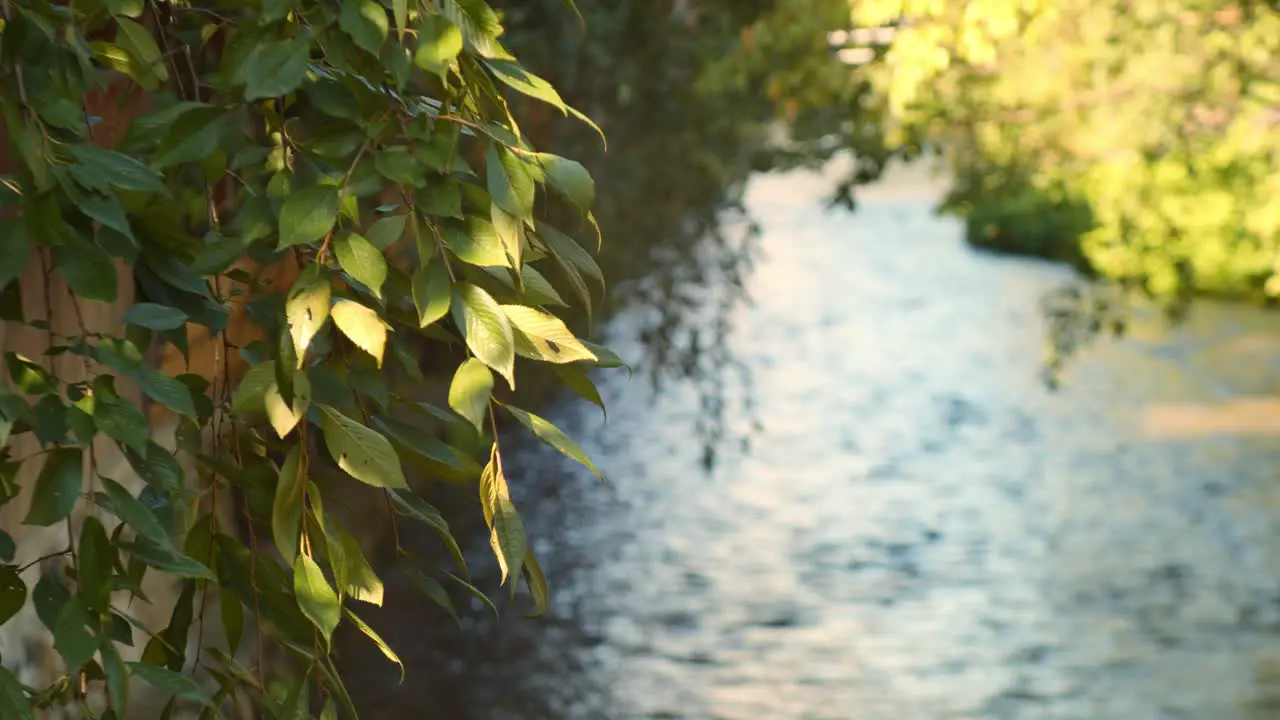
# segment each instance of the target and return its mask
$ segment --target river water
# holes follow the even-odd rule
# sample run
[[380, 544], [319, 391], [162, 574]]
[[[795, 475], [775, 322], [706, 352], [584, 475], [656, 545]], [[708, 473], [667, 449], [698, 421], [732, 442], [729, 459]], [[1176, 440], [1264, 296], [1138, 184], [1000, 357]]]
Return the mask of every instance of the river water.
[[[1051, 394], [1038, 376], [1046, 339], [1039, 299], [1073, 277], [1050, 264], [980, 255], [965, 247], [959, 222], [930, 212], [941, 189], [918, 171], [901, 171], [864, 193], [856, 215], [821, 206], [836, 177], [831, 169], [756, 176], [746, 191], [747, 212], [761, 227], [759, 261], [745, 283], [751, 302], [733, 310], [725, 349], [745, 370], [724, 385], [725, 432], [709, 470], [698, 423], [706, 402], [693, 383], [652, 384], [617, 372], [599, 377], [609, 420], [590, 405], [565, 401], [545, 414], [577, 437], [609, 477], [604, 485], [544, 449], [527, 445], [507, 467], [554, 594], [550, 617], [526, 621], [512, 606], [497, 623], [473, 606], [458, 631], [422, 600], [396, 600], [374, 622], [407, 661], [409, 681], [388, 682], [375, 653], [347, 658], [380, 671], [356, 680], [358, 701], [376, 718], [588, 719], [661, 718], [785, 719], [1234, 719], [1280, 717], [1280, 406], [1266, 396], [1280, 386], [1280, 324], [1272, 317], [1243, 307], [1203, 304], [1181, 328], [1141, 315], [1129, 337], [1090, 349], [1071, 363], [1062, 389]], [[624, 312], [610, 327], [614, 346], [644, 368], [636, 333], [644, 316]], [[472, 551], [481, 567], [488, 546], [480, 540]]]

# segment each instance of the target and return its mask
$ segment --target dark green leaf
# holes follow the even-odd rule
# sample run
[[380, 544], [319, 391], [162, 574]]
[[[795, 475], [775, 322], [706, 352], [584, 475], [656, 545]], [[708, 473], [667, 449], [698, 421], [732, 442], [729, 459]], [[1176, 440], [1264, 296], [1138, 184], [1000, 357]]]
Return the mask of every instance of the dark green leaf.
[[555, 229], [547, 225], [539, 223], [538, 230], [540, 237], [545, 241], [556, 260], [563, 265], [574, 268], [579, 272], [597, 281], [603, 290], [604, 280], [603, 275], [598, 265], [592, 256], [574, 240]]
[[338, 597], [325, 578], [319, 565], [308, 555], [301, 554], [294, 560], [294, 580], [293, 585], [298, 604], [303, 613], [320, 631], [327, 645], [341, 617], [341, 611]]
[[30, 256], [30, 244], [25, 223], [10, 221], [0, 224], [0, 257], [6, 258], [5, 262], [0, 264], [0, 289], [4, 289], [12, 282], [18, 279], [26, 269]]
[[80, 164], [71, 166], [72, 175], [84, 185], [84, 179], [77, 175], [77, 170], [91, 172], [106, 185], [126, 190], [154, 193], [164, 192], [162, 177], [134, 158], [124, 154], [90, 144], [70, 145], [66, 150]]
[[260, 23], [265, 24], [274, 22], [286, 18], [288, 14], [294, 10], [296, 6], [295, 0], [263, 0], [262, 7], [262, 11], [259, 20]]
[[525, 557], [524, 566], [524, 572], [528, 588], [535, 603], [536, 611], [535, 616], [546, 614], [549, 604], [549, 590], [546, 579], [531, 549], [527, 549]]
[[483, 432], [483, 426], [493, 385], [493, 378], [489, 369], [479, 360], [471, 358], [460, 365], [451, 382], [448, 399], [450, 407], [473, 424], [479, 432]]
[[434, 530], [439, 536], [453, 556], [460, 569], [465, 573], [466, 567], [464, 557], [443, 515], [433, 506], [425, 500], [407, 489], [390, 491], [390, 496], [394, 504], [405, 514], [418, 520]]
[[272, 532], [277, 548], [286, 561], [292, 564], [293, 559], [297, 556], [303, 511], [305, 504], [305, 489], [308, 481], [306, 461], [301, 452], [301, 445], [294, 445], [281, 468], [278, 479], [272, 509]]
[[124, 317], [124, 322], [158, 331], [163, 331], [176, 329], [186, 324], [188, 320], [187, 315], [179, 309], [164, 305], [152, 303], [139, 303], [130, 307]]
[[27, 595], [27, 587], [19, 575], [16, 567], [9, 565], [0, 568], [0, 627], [18, 613], [26, 603]]
[[124, 548], [137, 559], [149, 566], [181, 577], [199, 580], [212, 580], [216, 579], [211, 570], [203, 564], [187, 556], [140, 538], [131, 545]]
[[595, 184], [589, 172], [579, 163], [556, 155], [545, 153], [536, 153], [535, 157], [550, 184], [565, 195], [572, 202], [583, 210], [588, 210], [593, 205], [595, 196]]
[[389, 215], [381, 218], [370, 227], [366, 234], [367, 240], [380, 250], [385, 250], [401, 238], [404, 232], [408, 215]]
[[393, 488], [408, 488], [397, 456], [389, 441], [381, 434], [347, 417], [334, 408], [327, 405], [318, 405], [321, 412], [321, 427], [329, 452], [339, 467], [357, 480], [376, 487]]
[[350, 233], [336, 242], [334, 249], [341, 268], [355, 280], [368, 288], [377, 297], [382, 298], [382, 286], [386, 282], [388, 271], [386, 260], [381, 251], [361, 235], [354, 233]]
[[11, 562], [14, 558], [16, 554], [16, 543], [10, 534], [0, 529], [0, 562]]
[[514, 367], [515, 345], [511, 327], [506, 316], [495, 300], [484, 290], [469, 283], [460, 283], [454, 287], [454, 297], [451, 304], [455, 322], [462, 331], [469, 348], [475, 356], [506, 379], [510, 387], [514, 389]]
[[32, 600], [36, 610], [37, 616], [44, 625], [52, 632], [56, 627], [58, 619], [64, 606], [71, 599], [71, 594], [59, 578], [52, 574], [46, 573], [41, 576], [32, 593]]
[[130, 662], [126, 664], [134, 675], [168, 695], [184, 700], [197, 703], [206, 707], [214, 707], [212, 699], [195, 680], [182, 673], [153, 665], [136, 662]]
[[113, 302], [117, 296], [117, 270], [110, 256], [94, 244], [84, 241], [76, 241], [57, 246], [53, 249], [55, 263], [73, 293], [81, 298], [106, 302]]
[[83, 478], [83, 456], [81, 448], [56, 448], [48, 452], [33, 492], [30, 509], [23, 523], [29, 525], [50, 526], [66, 518], [73, 510], [81, 490]]
[[0, 716], [13, 720], [36, 720], [31, 707], [21, 684], [10, 670], [0, 666]]
[[245, 99], [252, 100], [276, 97], [292, 93], [300, 87], [305, 79], [310, 56], [311, 42], [306, 34], [293, 39], [265, 42], [256, 47], [241, 67], [239, 77], [245, 84]]
[[583, 369], [576, 365], [555, 365], [554, 370], [561, 381], [568, 389], [576, 395], [591, 402], [600, 408], [607, 417], [607, 412], [601, 396], [594, 383]]
[[432, 601], [443, 609], [460, 625], [460, 619], [450, 597], [444, 587], [437, 580], [414, 568], [407, 568], [405, 573], [411, 583]]
[[379, 174], [394, 183], [411, 187], [418, 187], [422, 185], [424, 173], [419, 166], [416, 158], [408, 148], [401, 146], [383, 148], [374, 156], [375, 166]]
[[378, 3], [373, 0], [343, 0], [339, 18], [339, 26], [357, 45], [376, 57], [389, 32], [386, 10]]
[[149, 508], [136, 498], [123, 486], [111, 479], [104, 476], [99, 478], [106, 495], [111, 503], [111, 510], [119, 519], [134, 529], [138, 534], [160, 547], [173, 549], [170, 537], [158, 517]]
[[107, 609], [111, 590], [111, 580], [116, 562], [116, 552], [102, 524], [95, 517], [89, 516], [84, 519], [80, 537], [77, 570], [77, 590], [87, 609], [99, 615]]
[[602, 477], [600, 472], [582, 449], [564, 433], [552, 424], [541, 417], [512, 406], [504, 405], [508, 412], [529, 429], [541, 440], [561, 453], [586, 467], [598, 477]]
[[299, 244], [313, 242], [322, 238], [332, 229], [337, 217], [340, 205], [338, 188], [331, 185], [316, 185], [289, 196], [281, 208], [279, 220], [279, 249]]
[[71, 597], [62, 606], [53, 630], [54, 646], [63, 658], [68, 671], [73, 675], [90, 660], [97, 649], [97, 642], [87, 629], [90, 619], [82, 600], [78, 597]]
[[93, 421], [99, 431], [111, 438], [130, 447], [140, 454], [146, 453], [150, 439], [150, 430], [147, 418], [137, 406], [113, 393], [103, 393], [95, 395], [93, 406]]
[[451, 279], [443, 261], [429, 258], [425, 261], [421, 261], [412, 278], [412, 296], [418, 312], [420, 327], [424, 328], [442, 318], [448, 313], [451, 302]]
[[127, 708], [128, 700], [128, 683], [129, 675], [128, 670], [115, 646], [110, 640], [104, 639], [101, 645], [100, 651], [110, 706], [118, 718], [128, 718]]
[[161, 141], [152, 160], [153, 167], [162, 168], [181, 163], [204, 160], [215, 151], [228, 113], [221, 108], [211, 106], [194, 104], [187, 107], [173, 122], [168, 132]]

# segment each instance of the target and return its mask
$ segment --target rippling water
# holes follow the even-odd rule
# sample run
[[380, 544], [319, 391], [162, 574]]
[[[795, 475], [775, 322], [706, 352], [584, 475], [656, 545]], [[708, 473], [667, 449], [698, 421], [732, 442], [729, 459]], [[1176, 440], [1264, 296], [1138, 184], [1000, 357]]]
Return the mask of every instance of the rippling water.
[[[414, 600], [389, 608], [377, 621], [410, 665], [410, 683], [397, 689], [378, 674], [357, 683], [360, 703], [389, 718], [536, 718], [929, 719], [972, 718], [1224, 719], [1280, 717], [1280, 409], [1266, 395], [1280, 388], [1280, 327], [1274, 318], [1245, 308], [1205, 305], [1179, 330], [1139, 321], [1131, 338], [1089, 351], [1072, 365], [1062, 392], [1047, 393], [1038, 376], [1045, 337], [1037, 303], [1044, 293], [1072, 279], [1054, 266], [975, 254], [962, 244], [959, 224], [930, 213], [938, 189], [909, 174], [870, 190], [856, 215], [821, 209], [830, 176], [796, 173], [755, 178], [748, 191], [747, 210], [762, 227], [762, 257], [748, 283], [753, 305], [736, 310], [729, 345], [750, 375], [728, 386], [728, 444], [707, 473], [695, 427], [702, 400], [690, 385], [651, 386], [616, 372], [602, 377], [609, 422], [593, 408], [565, 402], [547, 415], [574, 433], [611, 478], [605, 486], [532, 445], [523, 451], [512, 480], [554, 592], [551, 617], [531, 622], [510, 610], [498, 624], [473, 607], [462, 630], [438, 630], [438, 613]], [[624, 314], [613, 325], [614, 342], [626, 356], [638, 318]]]

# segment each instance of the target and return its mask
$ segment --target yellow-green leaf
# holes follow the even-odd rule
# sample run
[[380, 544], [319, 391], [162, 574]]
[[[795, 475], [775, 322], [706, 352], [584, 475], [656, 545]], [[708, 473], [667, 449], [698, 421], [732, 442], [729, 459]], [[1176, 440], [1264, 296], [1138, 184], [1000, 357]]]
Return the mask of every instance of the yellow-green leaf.
[[492, 373], [482, 362], [474, 358], [470, 358], [460, 365], [453, 378], [450, 386], [448, 400], [451, 408], [474, 425], [478, 431], [483, 432], [483, 425], [493, 385]]
[[404, 665], [398, 656], [373, 629], [353, 612], [349, 609], [345, 609], [346, 614], [362, 633], [366, 635], [378, 648], [384, 655], [388, 659], [399, 666], [401, 673], [400, 681], [403, 682], [405, 671]]
[[290, 195], [281, 208], [279, 219], [279, 241], [278, 248], [283, 249], [294, 245], [313, 242], [322, 238], [332, 229], [338, 215], [340, 204], [338, 189], [331, 185], [316, 185]]
[[293, 400], [291, 405], [285, 402], [277, 384], [273, 382], [267, 388], [264, 395], [264, 405], [269, 421], [279, 437], [283, 438], [290, 433], [304, 417], [311, 402], [311, 390], [307, 375], [295, 371], [293, 381]]
[[297, 359], [297, 368], [301, 368], [304, 363], [306, 351], [315, 335], [330, 316], [331, 286], [328, 278], [322, 275], [318, 267], [313, 265], [304, 270], [291, 288], [288, 297], [285, 310]]
[[381, 367], [385, 350], [387, 335], [387, 327], [376, 311], [352, 300], [342, 299], [333, 305], [331, 315], [338, 329], [358, 347], [375, 358], [379, 367]]
[[443, 262], [437, 259], [429, 259], [419, 265], [412, 276], [412, 293], [414, 302], [418, 312], [420, 327], [424, 328], [445, 316], [450, 308], [452, 293], [451, 279]]
[[595, 361], [597, 357], [574, 336], [560, 319], [544, 311], [522, 305], [505, 305], [501, 307], [513, 329], [516, 353], [529, 358], [558, 364], [579, 361]]
[[372, 486], [390, 488], [408, 488], [399, 459], [390, 443], [383, 435], [344, 415], [335, 408], [322, 404], [317, 404], [321, 414], [321, 428], [329, 453], [340, 468], [356, 479]]
[[325, 578], [319, 565], [308, 555], [300, 553], [294, 562], [294, 576], [293, 585], [298, 604], [303, 613], [319, 630], [327, 645], [341, 618], [341, 608], [336, 594]]
[[510, 323], [497, 302], [484, 290], [469, 283], [459, 283], [455, 288], [452, 309], [456, 323], [462, 331], [468, 347], [475, 356], [506, 379], [510, 387], [514, 390], [514, 368], [515, 344]]
[[598, 477], [602, 477], [600, 472], [585, 452], [571, 439], [553, 424], [539, 416], [509, 405], [504, 405], [507, 411], [545, 443], [571, 459], [583, 465]]
[[386, 280], [388, 272], [387, 262], [381, 251], [361, 235], [354, 233], [350, 233], [335, 243], [335, 253], [343, 270], [358, 282], [368, 287], [375, 297], [382, 298], [382, 287]]

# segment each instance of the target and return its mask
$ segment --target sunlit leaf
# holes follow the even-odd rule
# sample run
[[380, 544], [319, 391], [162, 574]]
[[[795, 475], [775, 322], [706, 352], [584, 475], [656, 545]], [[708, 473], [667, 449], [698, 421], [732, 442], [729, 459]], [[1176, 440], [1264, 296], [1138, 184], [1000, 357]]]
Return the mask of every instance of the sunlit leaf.
[[389, 441], [380, 433], [349, 418], [331, 406], [321, 404], [317, 406], [321, 412], [321, 427], [328, 450], [339, 467], [357, 480], [376, 487], [393, 488], [408, 488], [397, 456]]
[[327, 645], [341, 618], [341, 608], [336, 594], [325, 578], [319, 566], [309, 555], [301, 554], [294, 560], [294, 576], [293, 587], [299, 606], [303, 613], [318, 628]]
[[514, 389], [514, 368], [515, 344], [510, 323], [497, 302], [484, 290], [469, 283], [459, 283], [454, 288], [452, 309], [455, 321], [462, 331], [468, 347], [475, 356], [506, 379], [510, 387]]
[[279, 437], [283, 438], [290, 433], [305, 416], [312, 400], [310, 385], [306, 375], [295, 371], [293, 379], [293, 397], [291, 403], [286, 403], [279, 389], [278, 385], [274, 382], [267, 387], [264, 396], [264, 405], [269, 421]]
[[311, 266], [302, 272], [290, 290], [285, 309], [286, 315], [294, 345], [298, 368], [303, 367], [306, 351], [314, 337], [330, 316], [331, 287], [328, 278], [322, 275], [317, 266]]
[[349, 609], [344, 609], [345, 613], [362, 633], [367, 636], [384, 655], [389, 660], [396, 664], [400, 669], [400, 681], [403, 682], [405, 674], [404, 664], [397, 655], [373, 629], [353, 612]]
[[376, 311], [352, 300], [343, 299], [335, 303], [330, 314], [339, 330], [359, 348], [374, 357], [379, 367], [381, 367], [386, 345], [387, 327]]
[[486, 166], [487, 186], [494, 203], [509, 214], [523, 220], [531, 220], [534, 205], [535, 189], [534, 179], [526, 162], [506, 148], [494, 143], [490, 143], [486, 155]]
[[414, 55], [414, 62], [421, 70], [443, 77], [462, 50], [463, 42], [462, 34], [456, 25], [443, 15], [433, 14], [425, 17], [418, 27], [418, 43]]
[[339, 18], [340, 27], [357, 45], [373, 55], [378, 57], [380, 48], [390, 32], [387, 15], [383, 6], [373, 0], [343, 0]]
[[489, 369], [479, 360], [472, 358], [464, 362], [455, 373], [449, 389], [449, 405], [460, 415], [472, 423], [478, 431], [483, 432], [483, 426], [493, 385], [493, 378]]
[[597, 476], [603, 478], [600, 472], [582, 449], [564, 433], [552, 424], [541, 417], [509, 405], [503, 405], [505, 409], [522, 424], [534, 433], [539, 439], [571, 459], [581, 464]]
[[369, 288], [375, 297], [382, 298], [382, 286], [386, 282], [388, 271], [386, 260], [381, 251], [361, 235], [354, 233], [350, 233], [337, 241], [334, 247], [335, 253], [343, 270], [355, 280]]
[[412, 294], [419, 318], [419, 327], [425, 328], [445, 316], [449, 311], [452, 295], [452, 286], [450, 277], [443, 261], [436, 259], [429, 259], [421, 262], [412, 277]]
[[544, 311], [521, 305], [505, 305], [500, 308], [509, 320], [514, 332], [515, 352], [523, 356], [552, 363], [562, 363], [597, 360], [596, 356], [574, 336], [560, 319]]

